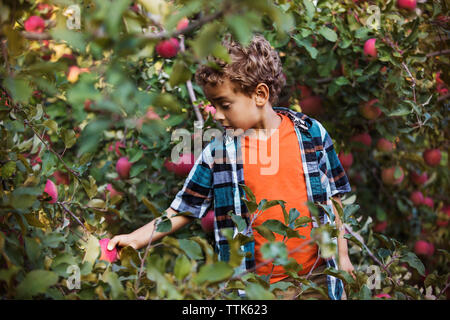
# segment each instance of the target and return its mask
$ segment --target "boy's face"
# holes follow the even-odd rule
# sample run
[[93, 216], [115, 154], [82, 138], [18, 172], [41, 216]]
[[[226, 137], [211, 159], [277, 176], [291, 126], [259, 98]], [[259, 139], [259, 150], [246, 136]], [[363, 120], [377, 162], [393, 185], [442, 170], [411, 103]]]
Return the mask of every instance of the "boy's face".
[[237, 90], [233, 92], [233, 84], [229, 79], [225, 79], [223, 84], [218, 84], [214, 86], [208, 84], [203, 88], [206, 98], [213, 104], [216, 109], [214, 117], [215, 120], [220, 122], [225, 129], [234, 129], [235, 131], [234, 136], [251, 128], [256, 128], [261, 121], [263, 107], [256, 104], [256, 93], [249, 97]]

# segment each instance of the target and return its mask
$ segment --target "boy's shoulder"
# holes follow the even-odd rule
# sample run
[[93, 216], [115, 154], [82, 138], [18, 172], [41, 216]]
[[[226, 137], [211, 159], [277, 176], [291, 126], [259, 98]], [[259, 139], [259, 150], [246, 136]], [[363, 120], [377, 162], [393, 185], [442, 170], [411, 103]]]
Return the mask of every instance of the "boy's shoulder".
[[301, 132], [308, 132], [312, 138], [324, 138], [327, 133], [325, 128], [318, 120], [311, 117], [301, 112], [296, 111], [288, 108], [282, 107], [273, 107], [274, 110], [287, 116], [293, 121], [295, 126], [299, 128]]

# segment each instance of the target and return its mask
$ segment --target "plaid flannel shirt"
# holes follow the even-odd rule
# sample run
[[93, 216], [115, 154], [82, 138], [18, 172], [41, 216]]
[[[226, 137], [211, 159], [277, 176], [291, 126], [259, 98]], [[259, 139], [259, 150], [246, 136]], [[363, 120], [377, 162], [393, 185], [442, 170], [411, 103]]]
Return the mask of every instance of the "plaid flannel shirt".
[[[197, 159], [182, 188], [175, 197], [170, 207], [178, 212], [190, 212], [194, 218], [203, 218], [213, 205], [215, 211], [214, 230], [216, 249], [220, 261], [229, 261], [229, 248], [227, 239], [222, 235], [221, 231], [227, 228], [232, 229], [235, 236], [239, 233], [228, 211], [245, 218], [248, 226], [244, 233], [251, 236], [250, 215], [245, 203], [240, 199], [246, 195], [240, 184], [245, 184], [243, 166], [242, 162], [236, 161], [241, 155], [242, 136], [228, 137], [224, 132], [223, 139], [213, 139], [203, 150], [201, 154]], [[323, 126], [316, 120], [287, 108], [273, 107], [276, 112], [286, 115], [293, 121], [299, 144], [306, 184], [308, 201], [330, 206], [328, 211], [333, 214], [331, 197], [351, 191], [348, 179], [334, 149], [331, 138]], [[254, 240], [241, 246], [242, 251], [247, 253], [236, 271], [236, 274], [255, 267], [254, 252]], [[328, 294], [331, 300], [340, 300], [343, 290], [342, 280], [327, 274]], [[323, 209], [319, 207], [319, 217], [322, 224], [334, 224], [334, 218], [330, 219]], [[325, 260], [327, 267], [338, 268], [337, 251], [333, 257]], [[312, 217], [313, 228], [318, 226], [317, 221]], [[333, 239], [337, 248], [337, 237]]]

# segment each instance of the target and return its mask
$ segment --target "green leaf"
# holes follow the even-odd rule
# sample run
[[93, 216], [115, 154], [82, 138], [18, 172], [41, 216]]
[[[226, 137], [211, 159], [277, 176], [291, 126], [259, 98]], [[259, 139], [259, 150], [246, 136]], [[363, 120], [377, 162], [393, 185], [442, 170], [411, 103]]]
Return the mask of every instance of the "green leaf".
[[76, 143], [77, 139], [74, 130], [70, 129], [62, 128], [61, 131], [61, 136], [66, 147], [67, 148], [69, 149]]
[[318, 31], [323, 37], [329, 41], [334, 42], [336, 42], [337, 38], [337, 35], [335, 31], [329, 28], [325, 27], [321, 27]]
[[233, 275], [233, 268], [223, 261], [220, 261], [215, 263], [207, 265], [203, 265], [200, 269], [199, 273], [196, 275], [195, 279], [196, 283], [201, 284], [206, 282], [211, 283], [219, 282], [227, 279]]
[[399, 116], [403, 116], [411, 114], [411, 109], [408, 108], [404, 106], [400, 106], [400, 107], [392, 111], [387, 113], [388, 116], [391, 117]]
[[169, 83], [172, 87], [174, 87], [180, 84], [183, 84], [190, 80], [192, 76], [191, 72], [186, 63], [186, 62], [178, 58], [175, 62], [170, 76]]
[[288, 252], [286, 246], [284, 242], [265, 242], [261, 248], [261, 252], [263, 256], [264, 259], [274, 259], [273, 264], [276, 265], [283, 265], [289, 263], [288, 256]]
[[178, 239], [178, 242], [181, 249], [187, 254], [189, 258], [196, 260], [204, 259], [203, 258], [203, 253], [201, 248], [199, 244], [196, 242], [192, 240], [186, 239]]
[[85, 37], [83, 33], [70, 30], [66, 28], [56, 28], [51, 30], [50, 29], [50, 33], [53, 38], [58, 41], [63, 42], [67, 42], [68, 45], [74, 49], [82, 53], [84, 53], [86, 48], [86, 41]]
[[95, 263], [100, 254], [100, 246], [99, 239], [95, 237], [95, 236], [91, 234], [86, 245], [86, 251], [84, 257], [82, 261], [83, 263], [86, 262], [90, 263], [92, 265]]
[[295, 208], [291, 208], [289, 212], [289, 218], [288, 225], [291, 226], [300, 215], [300, 212]]
[[255, 196], [249, 187], [244, 184], [239, 184], [239, 186], [243, 188], [245, 192], [245, 197], [246, 195], [247, 199], [253, 202], [256, 202], [256, 198]]
[[108, 270], [103, 274], [102, 279], [103, 282], [108, 283], [111, 289], [111, 293], [112, 299], [116, 299], [120, 298], [123, 294], [124, 293], [124, 289], [117, 273], [113, 272], [112, 272]]
[[174, 272], [175, 277], [179, 280], [183, 280], [184, 278], [190, 274], [192, 267], [190, 260], [183, 254], [179, 255], [175, 261]]
[[275, 295], [265, 288], [259, 284], [255, 283], [248, 283], [245, 290], [247, 295], [250, 300], [273, 300], [275, 299]]
[[312, 1], [308, 0], [303, 0], [303, 5], [305, 6], [306, 12], [306, 16], [310, 19], [312, 19], [314, 15], [315, 11], [315, 7]]
[[245, 219], [240, 216], [233, 214], [231, 214], [231, 218], [236, 225], [239, 233], [245, 230], [247, 226]]
[[8, 162], [4, 164], [1, 168], [1, 176], [3, 179], [7, 179], [11, 177], [16, 171], [16, 162], [14, 161], [8, 161]]
[[407, 252], [406, 255], [402, 256], [399, 260], [400, 262], [404, 262], [408, 263], [409, 266], [417, 270], [420, 275], [425, 275], [425, 267], [420, 259], [415, 254], [411, 252]]
[[316, 59], [318, 54], [318, 50], [314, 47], [313, 48], [312, 43], [310, 39], [302, 39], [298, 36], [300, 35], [296, 35], [293, 37], [296, 43], [299, 47], [303, 47], [307, 50], [310, 55], [312, 59]]
[[27, 274], [22, 282], [18, 285], [17, 290], [17, 298], [22, 299], [29, 299], [41, 293], [45, 293], [48, 289], [50, 287], [58, 282], [58, 275], [52, 271], [40, 270], [33, 270]]
[[8, 90], [14, 102], [26, 104], [31, 97], [33, 90], [33, 88], [28, 81], [24, 79], [18, 78], [7, 77], [3, 82], [4, 87]]
[[274, 241], [275, 240], [275, 236], [273, 232], [268, 228], [262, 225], [253, 227], [258, 233], [266, 239], [270, 241]]
[[163, 233], [168, 232], [172, 230], [172, 225], [171, 220], [165, 217], [166, 218], [162, 218], [162, 219], [157, 225], [156, 231]]

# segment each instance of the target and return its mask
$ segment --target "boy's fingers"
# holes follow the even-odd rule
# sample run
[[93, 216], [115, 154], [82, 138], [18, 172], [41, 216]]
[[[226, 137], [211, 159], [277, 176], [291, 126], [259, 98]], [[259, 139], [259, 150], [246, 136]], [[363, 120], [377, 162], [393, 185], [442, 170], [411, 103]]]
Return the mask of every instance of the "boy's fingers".
[[108, 250], [113, 250], [117, 244], [120, 240], [120, 236], [116, 236], [111, 239], [110, 240], [107, 247]]

